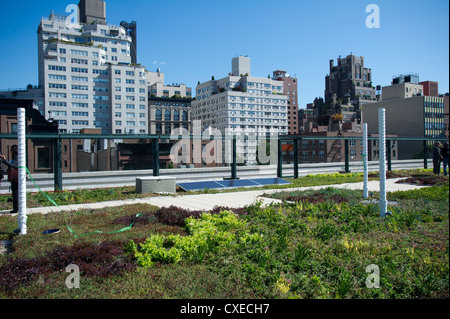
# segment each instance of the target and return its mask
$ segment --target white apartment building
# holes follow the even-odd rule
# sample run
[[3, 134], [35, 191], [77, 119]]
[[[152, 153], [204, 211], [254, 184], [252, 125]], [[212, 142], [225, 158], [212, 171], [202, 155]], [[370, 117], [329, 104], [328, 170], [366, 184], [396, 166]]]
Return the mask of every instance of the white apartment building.
[[[228, 76], [218, 80], [212, 80], [196, 85], [196, 100], [191, 101], [191, 121], [201, 121], [201, 128], [202, 132], [208, 128], [220, 130], [222, 134], [236, 135], [237, 137], [248, 136], [264, 137], [270, 134], [278, 134], [283, 135], [288, 134], [287, 111], [287, 96], [283, 94], [283, 83], [269, 78], [251, 76], [250, 61], [249, 57], [240, 56], [232, 59], [232, 72]], [[241, 138], [237, 144], [238, 152], [250, 164], [256, 162], [256, 141], [243, 143]]]
[[164, 75], [159, 68], [154, 72], [147, 72], [147, 79], [149, 94], [152, 97], [192, 97], [192, 92], [191, 88], [187, 87], [186, 84], [179, 83], [165, 84]]
[[71, 23], [66, 16], [52, 14], [47, 18], [42, 18], [38, 28], [38, 45], [39, 85], [44, 91], [44, 103], [39, 109], [46, 118], [52, 118], [58, 121], [60, 133], [77, 133], [84, 128], [101, 128], [103, 133], [125, 133], [148, 134], [148, 91], [145, 68], [131, 63], [131, 51], [132, 39], [123, 27], [103, 23], [104, 19], [99, 19], [100, 23], [93, 21], [87, 24], [81, 23]]

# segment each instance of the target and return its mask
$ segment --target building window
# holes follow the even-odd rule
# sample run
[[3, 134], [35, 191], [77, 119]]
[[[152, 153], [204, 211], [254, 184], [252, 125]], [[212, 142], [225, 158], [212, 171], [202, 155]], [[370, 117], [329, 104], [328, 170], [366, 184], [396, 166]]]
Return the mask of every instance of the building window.
[[83, 120], [72, 120], [72, 125], [77, 125], [81, 126], [82, 125], [87, 126], [89, 125], [89, 121], [85, 120], [87, 121]]
[[170, 134], [171, 132], [171, 125], [170, 123], [166, 123], [164, 126], [165, 134]]
[[160, 121], [162, 120], [162, 114], [161, 110], [156, 110], [155, 115], [155, 120]]
[[171, 112], [168, 110], [166, 110], [165, 113], [165, 119], [166, 121], [170, 121], [171, 119]]
[[37, 151], [37, 168], [40, 169], [45, 169], [50, 168], [50, 153], [49, 148], [38, 148]]
[[179, 111], [176, 111], [175, 109], [174, 114], [174, 121], [179, 121], [180, 120], [180, 116]]

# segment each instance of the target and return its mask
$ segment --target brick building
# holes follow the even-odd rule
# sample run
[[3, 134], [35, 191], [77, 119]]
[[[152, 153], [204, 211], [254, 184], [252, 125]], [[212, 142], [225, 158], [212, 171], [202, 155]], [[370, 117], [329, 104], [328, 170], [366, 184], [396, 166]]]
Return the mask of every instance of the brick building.
[[272, 80], [283, 81], [283, 94], [288, 97], [287, 101], [288, 113], [288, 135], [294, 135], [299, 134], [300, 120], [299, 114], [298, 97], [298, 82], [297, 78], [289, 75], [286, 71], [281, 70], [273, 71], [273, 75]]

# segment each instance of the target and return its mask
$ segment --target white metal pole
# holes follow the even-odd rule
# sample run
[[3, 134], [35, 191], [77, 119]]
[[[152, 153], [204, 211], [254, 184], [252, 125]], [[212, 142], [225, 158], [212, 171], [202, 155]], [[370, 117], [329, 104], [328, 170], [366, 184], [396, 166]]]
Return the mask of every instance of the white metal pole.
[[25, 108], [18, 108], [18, 164], [19, 168], [18, 179], [18, 205], [19, 203], [18, 212], [18, 227], [20, 230], [20, 235], [25, 235], [27, 231], [27, 227], [26, 225], [27, 221], [26, 210], [26, 164], [26, 141], [25, 134], [26, 128], [26, 124]]
[[367, 123], [363, 123], [363, 161], [364, 171], [363, 176], [364, 180], [363, 189], [363, 198], [368, 198], [369, 194], [368, 193], [368, 138]]
[[380, 208], [380, 217], [385, 217], [387, 210], [386, 187], [386, 142], [385, 119], [385, 109], [380, 107], [379, 112], [379, 155], [379, 168], [380, 190], [380, 202], [379, 200]]

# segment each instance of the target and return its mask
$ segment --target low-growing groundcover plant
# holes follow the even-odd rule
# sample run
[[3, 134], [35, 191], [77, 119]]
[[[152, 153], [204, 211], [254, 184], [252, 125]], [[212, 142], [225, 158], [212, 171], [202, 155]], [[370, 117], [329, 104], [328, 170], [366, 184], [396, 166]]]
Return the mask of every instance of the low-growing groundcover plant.
[[169, 235], [165, 237], [160, 235], [153, 235], [139, 246], [132, 241], [128, 245], [128, 250], [133, 252], [140, 266], [150, 267], [156, 262], [175, 263], [179, 261], [183, 258], [198, 261], [203, 261], [206, 253], [213, 253], [221, 249], [231, 248], [234, 243], [235, 237], [233, 230], [245, 227], [245, 222], [239, 221], [237, 216], [233, 212], [225, 210], [217, 214], [204, 213], [200, 215], [200, 218], [190, 217], [185, 220], [187, 230], [191, 236]]
[[[137, 221], [130, 231], [115, 235], [86, 237], [87, 242], [55, 247], [43, 254], [13, 258], [20, 252], [13, 253], [11, 257], [0, 259], [0, 298], [26, 298], [30, 296], [42, 298], [293, 298], [313, 299], [318, 298], [393, 298], [400, 299], [431, 298], [449, 298], [449, 211], [448, 184], [410, 191], [389, 193], [388, 200], [397, 201], [398, 205], [388, 207], [392, 214], [385, 218], [380, 218], [378, 204], [363, 204], [360, 191], [330, 189], [306, 192], [301, 194], [284, 192], [278, 195], [286, 201], [281, 204], [263, 207], [259, 203], [239, 210], [219, 208], [210, 212], [191, 211], [173, 207], [146, 211], [136, 218], [136, 212], [120, 207], [110, 223], [114, 226], [130, 224], [132, 220]], [[81, 264], [82, 282], [80, 289], [68, 291], [64, 286], [65, 275], [64, 268], [72, 259]], [[367, 272], [367, 268], [378, 269], [378, 288], [368, 285], [374, 277], [374, 271]], [[98, 218], [104, 223], [107, 216], [103, 212]], [[38, 283], [41, 277], [45, 277], [45, 285]], [[2, 274], [11, 274], [15, 281], [6, 277]], [[88, 216], [96, 217], [95, 211]]]
[[[218, 215], [202, 214], [199, 219], [188, 218], [186, 222], [187, 236], [151, 236], [142, 244], [129, 243], [128, 249], [133, 252], [141, 267], [151, 267], [155, 262], [176, 263], [183, 259], [210, 265], [214, 271], [226, 277], [238, 278], [258, 296], [267, 298], [448, 298], [449, 267], [448, 262], [448, 190], [446, 195], [432, 198], [441, 206], [432, 211], [424, 210], [420, 211], [404, 210], [399, 207], [391, 207], [393, 214], [385, 219], [379, 218], [379, 205], [350, 205], [339, 197], [339, 202], [325, 202], [313, 204], [307, 201], [302, 201], [264, 208], [259, 205], [247, 207], [246, 212], [238, 216], [226, 211]], [[374, 264], [379, 273], [379, 288], [371, 288], [367, 283], [370, 274], [365, 269]], [[416, 196], [428, 194], [434, 190], [425, 189], [411, 192]], [[398, 198], [406, 193], [398, 193]]]
[[83, 275], [89, 277], [105, 278], [120, 274], [126, 271], [131, 271], [137, 266], [128, 259], [121, 260], [119, 257], [123, 252], [123, 243], [119, 242], [104, 242], [98, 245], [90, 243], [81, 243], [71, 247], [59, 247], [43, 256], [38, 258], [13, 259], [8, 263], [0, 267], [1, 274], [0, 279], [0, 285], [6, 293], [9, 293], [21, 285], [28, 284], [50, 274], [59, 272], [65, 269], [69, 264], [75, 264], [83, 269]]

